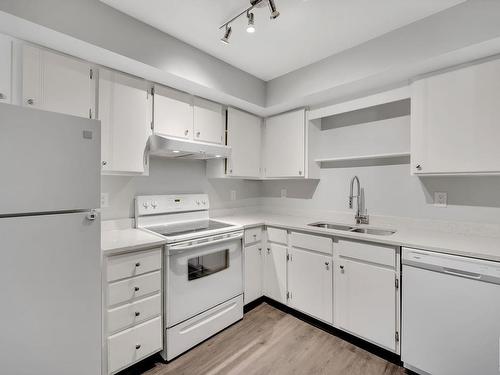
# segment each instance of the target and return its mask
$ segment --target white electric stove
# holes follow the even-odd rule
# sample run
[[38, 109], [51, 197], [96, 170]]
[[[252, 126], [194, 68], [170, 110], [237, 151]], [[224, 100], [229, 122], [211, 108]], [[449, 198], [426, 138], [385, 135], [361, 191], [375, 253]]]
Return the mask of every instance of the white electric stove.
[[243, 281], [242, 244], [243, 230], [241, 226], [209, 219], [209, 200], [206, 194], [137, 196], [135, 200], [135, 218], [137, 227], [163, 236], [167, 242], [164, 253], [164, 291], [165, 299], [164, 308], [165, 342], [163, 354], [164, 359], [171, 360], [197, 344], [242, 318], [243, 314]]

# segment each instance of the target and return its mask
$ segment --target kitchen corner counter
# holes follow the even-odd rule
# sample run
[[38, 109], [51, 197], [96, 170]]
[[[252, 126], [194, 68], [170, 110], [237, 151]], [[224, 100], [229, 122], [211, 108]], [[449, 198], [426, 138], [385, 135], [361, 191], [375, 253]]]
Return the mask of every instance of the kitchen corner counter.
[[128, 228], [123, 229], [103, 230], [101, 234], [101, 249], [103, 254], [107, 256], [115, 254], [128, 252], [162, 246], [166, 243], [165, 239], [152, 233], [140, 229]]
[[[389, 227], [398, 231], [394, 235], [385, 236], [373, 235], [313, 227], [306, 225], [310, 223], [321, 221], [322, 217], [312, 217], [270, 214], [266, 213], [249, 214], [214, 217], [215, 220], [223, 221], [240, 225], [247, 228], [263, 225], [281, 227], [291, 230], [295, 230], [337, 237], [412, 248], [468, 257], [500, 262], [500, 237], [491, 237], [473, 234], [457, 233], [419, 229], [406, 226], [393, 226]], [[366, 226], [360, 225], [360, 227], [378, 227], [370, 225]]]

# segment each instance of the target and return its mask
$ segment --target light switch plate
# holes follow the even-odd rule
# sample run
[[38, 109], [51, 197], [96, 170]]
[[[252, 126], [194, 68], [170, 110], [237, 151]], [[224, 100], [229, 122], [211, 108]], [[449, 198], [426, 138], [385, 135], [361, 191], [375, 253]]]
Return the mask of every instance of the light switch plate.
[[230, 193], [230, 199], [231, 201], [235, 201], [236, 199], [236, 190], [231, 190]]
[[109, 193], [101, 193], [101, 199], [100, 206], [101, 208], [105, 208], [109, 207]]
[[434, 206], [439, 207], [447, 207], [447, 193], [445, 192], [434, 192]]

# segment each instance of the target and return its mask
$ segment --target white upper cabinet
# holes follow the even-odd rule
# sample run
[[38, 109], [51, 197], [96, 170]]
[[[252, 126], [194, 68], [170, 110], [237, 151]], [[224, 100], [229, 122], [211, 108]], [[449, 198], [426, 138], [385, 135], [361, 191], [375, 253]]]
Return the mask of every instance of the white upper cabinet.
[[151, 118], [152, 102], [150, 92], [150, 85], [144, 80], [127, 76], [117, 72], [101, 69], [99, 73], [99, 120], [101, 120], [101, 148], [102, 168], [103, 172], [124, 173], [145, 173], [145, 159], [144, 154], [147, 141], [151, 131]]
[[264, 147], [264, 177], [278, 178], [293, 177], [305, 177], [305, 158], [306, 128], [305, 115], [305, 110], [300, 110], [294, 111], [268, 118], [265, 120]]
[[12, 39], [6, 36], [0, 34], [0, 103], [11, 103], [12, 99], [12, 90], [11, 92], [12, 84], [11, 78], [12, 64]]
[[192, 96], [163, 86], [154, 85], [154, 107], [153, 111], [154, 115], [154, 132], [163, 135], [186, 139], [193, 139], [193, 113]]
[[193, 139], [197, 141], [221, 144], [224, 144], [225, 117], [223, 112], [223, 108], [220, 104], [199, 98], [194, 98], [194, 135]]
[[333, 263], [332, 256], [324, 255], [292, 247], [289, 251], [288, 276], [289, 306], [331, 324], [333, 323], [333, 309], [332, 305], [333, 293]]
[[260, 177], [261, 167], [261, 151], [262, 121], [260, 118], [229, 107], [227, 114], [227, 145], [232, 148], [231, 156], [228, 161], [227, 174], [231, 176], [244, 177]]
[[411, 171], [416, 174], [451, 174], [500, 173], [500, 148], [497, 143], [500, 136], [500, 60], [494, 60], [415, 81], [412, 85], [411, 134]]
[[92, 66], [88, 63], [25, 44], [22, 49], [22, 97], [23, 105], [40, 109], [88, 118], [95, 118], [95, 85], [93, 77]]

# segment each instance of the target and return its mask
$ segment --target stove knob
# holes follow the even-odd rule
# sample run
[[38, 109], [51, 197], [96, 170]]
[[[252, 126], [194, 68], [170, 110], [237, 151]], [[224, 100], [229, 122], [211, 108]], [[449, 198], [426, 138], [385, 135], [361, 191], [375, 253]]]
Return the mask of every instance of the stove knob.
[[144, 208], [147, 209], [149, 207], [148, 202], [144, 202], [143, 205]]
[[202, 204], [205, 205], [206, 205], [206, 201], [202, 201]]
[[152, 201], [151, 204], [152, 208], [155, 209], [158, 205], [156, 201]]
[[200, 201], [196, 201], [196, 204], [199, 205], [200, 205]]

